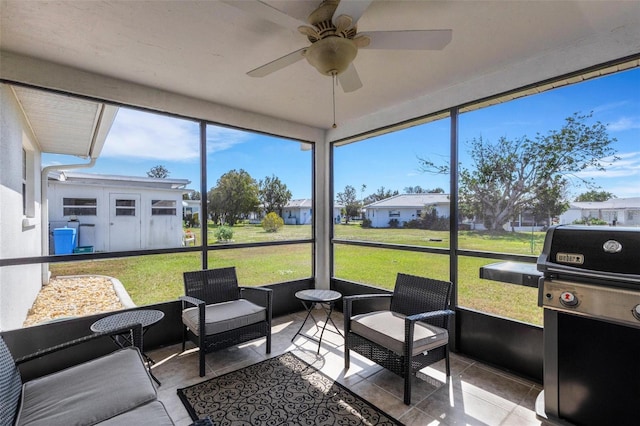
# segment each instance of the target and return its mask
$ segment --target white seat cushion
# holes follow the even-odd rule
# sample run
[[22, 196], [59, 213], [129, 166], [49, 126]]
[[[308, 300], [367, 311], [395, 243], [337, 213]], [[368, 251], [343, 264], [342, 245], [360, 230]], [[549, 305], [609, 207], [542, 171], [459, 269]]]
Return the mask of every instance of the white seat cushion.
[[[378, 311], [357, 315], [351, 318], [351, 330], [355, 333], [369, 340], [389, 349], [398, 354], [403, 355], [404, 351], [405, 316], [396, 312], [388, 311]], [[415, 323], [412, 356], [448, 344], [448, 330], [434, 326], [419, 321]]]
[[[205, 331], [206, 335], [211, 335], [235, 329], [266, 320], [266, 308], [257, 305], [245, 299], [239, 299], [231, 301], [208, 305], [205, 308]], [[198, 322], [199, 313], [197, 306], [183, 310], [182, 317], [183, 322], [194, 334], [199, 335]]]

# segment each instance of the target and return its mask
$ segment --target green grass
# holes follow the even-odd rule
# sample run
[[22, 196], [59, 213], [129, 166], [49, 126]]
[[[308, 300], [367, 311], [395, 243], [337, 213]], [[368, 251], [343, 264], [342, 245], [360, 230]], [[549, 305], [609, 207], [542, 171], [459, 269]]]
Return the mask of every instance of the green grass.
[[[100, 274], [114, 277], [121, 281], [137, 305], [145, 305], [174, 299], [183, 294], [182, 272], [200, 268], [200, 253], [180, 253], [174, 254], [141, 256], [129, 258], [50, 264], [52, 275]], [[444, 255], [343, 245], [337, 244], [335, 248], [335, 273], [337, 277], [389, 289], [393, 289], [396, 273], [401, 272], [449, 280], [449, 257]], [[262, 285], [310, 277], [312, 269], [312, 244], [291, 245], [209, 251], [209, 268], [236, 266], [240, 285]], [[462, 306], [534, 324], [542, 325], [542, 311], [536, 304], [536, 289], [479, 279], [479, 268], [496, 260], [465, 257], [459, 257], [459, 306]], [[449, 247], [449, 232], [408, 229], [365, 229], [357, 225], [336, 225], [336, 238], [445, 248]], [[537, 255], [542, 245], [545, 233], [513, 233], [493, 235], [470, 231], [464, 231], [459, 234], [459, 248], [482, 251]], [[258, 225], [234, 225], [233, 241], [237, 243], [261, 242], [311, 238], [311, 226], [284, 226], [278, 233], [267, 233]], [[209, 244], [216, 244], [213, 226], [208, 229]], [[200, 240], [200, 229], [194, 228], [198, 243]]]

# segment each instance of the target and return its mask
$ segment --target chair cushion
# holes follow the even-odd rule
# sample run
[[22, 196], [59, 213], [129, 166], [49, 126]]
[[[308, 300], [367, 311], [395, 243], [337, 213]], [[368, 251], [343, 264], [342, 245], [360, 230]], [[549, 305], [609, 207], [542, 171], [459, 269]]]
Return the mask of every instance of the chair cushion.
[[[263, 321], [267, 318], [266, 308], [257, 305], [245, 299], [239, 299], [231, 301], [208, 305], [205, 308], [205, 331], [206, 335], [211, 335], [236, 329], [245, 326]], [[183, 323], [195, 334], [199, 335], [198, 322], [198, 307], [192, 307], [184, 310], [182, 314]]]
[[65, 426], [94, 424], [115, 417], [136, 407], [156, 399], [156, 391], [138, 350], [134, 348], [126, 348], [107, 355], [25, 383], [23, 387], [22, 402], [16, 425], [38, 425], [49, 426], [58, 425]]
[[[398, 354], [403, 355], [404, 351], [405, 315], [390, 311], [378, 311], [357, 315], [351, 318], [351, 331], [369, 340], [389, 349]], [[434, 326], [419, 321], [415, 323], [412, 356], [448, 344], [448, 330]]]
[[100, 423], [97, 425], [104, 426], [140, 425], [169, 426], [174, 425], [174, 424], [167, 412], [165, 407], [161, 402], [156, 400], [141, 406]]

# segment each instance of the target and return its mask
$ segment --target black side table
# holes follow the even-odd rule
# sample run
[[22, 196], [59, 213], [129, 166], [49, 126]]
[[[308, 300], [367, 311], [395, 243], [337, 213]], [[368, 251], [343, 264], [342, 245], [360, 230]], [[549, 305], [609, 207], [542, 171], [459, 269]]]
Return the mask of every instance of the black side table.
[[[300, 335], [314, 341], [318, 341], [318, 354], [319, 352], [323, 334], [328, 322], [331, 322], [336, 332], [342, 336], [342, 334], [331, 318], [331, 314], [337, 301], [342, 297], [342, 294], [336, 291], [330, 290], [309, 289], [296, 292], [295, 297], [301, 301], [307, 312], [307, 314], [302, 324], [297, 332], [291, 339], [292, 343], [296, 336]], [[311, 312], [317, 304], [321, 305], [326, 313], [326, 317], [319, 339], [302, 333], [301, 331], [310, 315], [317, 327], [318, 322]]]
[[[90, 328], [92, 332], [102, 332], [117, 329], [124, 326], [140, 323], [143, 326], [143, 336], [150, 327], [160, 321], [164, 317], [164, 313], [159, 310], [136, 310], [134, 311], [129, 311], [107, 316], [93, 323]], [[121, 335], [112, 336], [113, 341], [121, 348], [132, 345], [126, 334]], [[155, 382], [160, 386], [160, 382], [153, 374], [151, 370], [151, 366], [156, 363], [143, 351], [141, 351], [143, 356], [146, 360], [149, 373]]]

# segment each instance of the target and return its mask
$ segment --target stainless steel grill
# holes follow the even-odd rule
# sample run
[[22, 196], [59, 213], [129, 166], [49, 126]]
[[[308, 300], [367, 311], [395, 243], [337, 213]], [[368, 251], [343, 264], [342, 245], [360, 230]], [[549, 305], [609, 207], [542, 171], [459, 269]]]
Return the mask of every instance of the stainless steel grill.
[[544, 308], [544, 391], [538, 398], [536, 411], [540, 418], [551, 424], [598, 425], [602, 424], [631, 425], [640, 424], [640, 416], [637, 405], [640, 400], [640, 228], [558, 226], [550, 229], [546, 236], [543, 251], [538, 260], [537, 268], [544, 274], [539, 281], [539, 305]]

